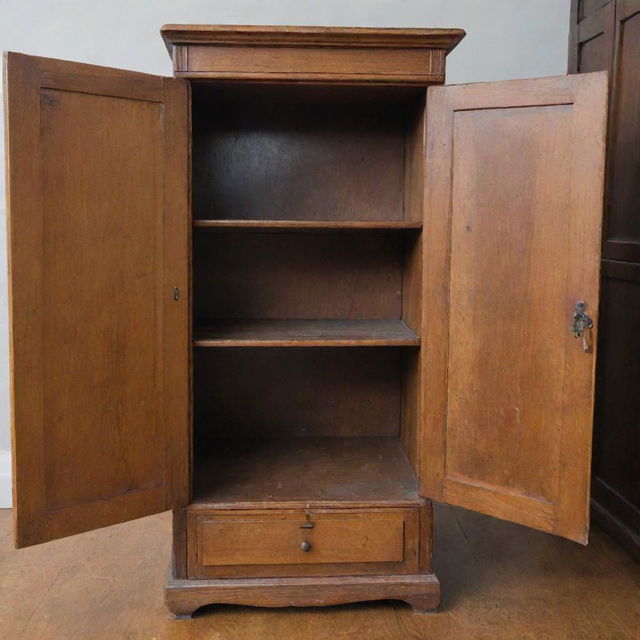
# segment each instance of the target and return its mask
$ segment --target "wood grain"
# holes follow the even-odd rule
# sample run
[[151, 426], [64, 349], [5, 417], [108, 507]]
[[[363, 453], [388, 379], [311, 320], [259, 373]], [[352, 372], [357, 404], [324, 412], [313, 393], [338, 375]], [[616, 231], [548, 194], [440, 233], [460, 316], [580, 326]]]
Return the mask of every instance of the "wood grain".
[[428, 111], [431, 144], [426, 164], [437, 168], [428, 175], [426, 255], [427, 275], [423, 306], [429, 310], [430, 329], [423, 338], [427, 352], [425, 406], [435, 399], [435, 410], [425, 412], [423, 474], [425, 495], [586, 542], [588, 522], [588, 492], [593, 401], [594, 352], [585, 353], [570, 331], [576, 300], [586, 300], [591, 314], [597, 322], [599, 254], [604, 170], [604, 144], [606, 113], [606, 75], [590, 75], [431, 89]]
[[[6, 59], [11, 312], [13, 433], [17, 546], [33, 544], [183, 505], [188, 500], [187, 363], [188, 356], [187, 241], [187, 90], [180, 81], [9, 53]], [[186, 295], [179, 303], [173, 300], [173, 287], [180, 287]]]

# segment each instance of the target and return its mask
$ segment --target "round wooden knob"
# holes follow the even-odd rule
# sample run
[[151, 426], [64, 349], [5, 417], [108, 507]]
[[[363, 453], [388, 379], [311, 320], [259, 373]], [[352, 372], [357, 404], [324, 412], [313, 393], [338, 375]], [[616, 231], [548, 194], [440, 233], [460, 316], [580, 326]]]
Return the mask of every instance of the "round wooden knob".
[[301, 550], [304, 552], [308, 552], [310, 550], [311, 546], [311, 544], [307, 541], [303, 541], [300, 546], [301, 546]]

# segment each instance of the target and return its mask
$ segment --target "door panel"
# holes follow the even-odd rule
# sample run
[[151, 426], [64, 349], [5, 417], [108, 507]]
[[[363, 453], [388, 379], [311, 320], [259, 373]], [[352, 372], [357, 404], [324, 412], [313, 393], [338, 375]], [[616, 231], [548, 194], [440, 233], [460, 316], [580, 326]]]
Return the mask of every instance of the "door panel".
[[[9, 53], [6, 58], [8, 183], [9, 207], [14, 486], [17, 546], [25, 546], [181, 506], [188, 501], [188, 141], [188, 93], [182, 81]], [[174, 286], [185, 293], [174, 301]]]
[[640, 531], [640, 428], [640, 395], [638, 391], [638, 379], [640, 375], [640, 341], [636, 336], [640, 322], [640, 264], [604, 260], [603, 265], [603, 287], [599, 361], [597, 423], [594, 438], [594, 498], [604, 507], [618, 515], [624, 515], [624, 522], [633, 523], [632, 530]]
[[614, 0], [600, 0], [588, 3], [580, 3], [580, 7], [575, 6], [578, 1], [572, 0], [572, 10], [568, 65], [570, 73], [580, 73], [605, 70], [611, 71], [613, 62], [616, 3]]
[[640, 83], [640, 1], [634, 0], [618, 4], [616, 19], [617, 30], [616, 65], [612, 76], [613, 92], [610, 127], [608, 202], [607, 228], [604, 249], [604, 258], [640, 263], [640, 217], [638, 211], [640, 204], [640, 181], [638, 175], [640, 168], [640, 93], [638, 89]]
[[585, 542], [588, 528], [588, 493], [593, 403], [594, 331], [588, 353], [570, 331], [576, 302], [584, 299], [589, 315], [597, 321], [606, 111], [606, 73], [577, 76], [433, 88], [428, 93], [427, 198], [425, 229], [425, 427], [422, 451], [422, 490], [430, 497]]

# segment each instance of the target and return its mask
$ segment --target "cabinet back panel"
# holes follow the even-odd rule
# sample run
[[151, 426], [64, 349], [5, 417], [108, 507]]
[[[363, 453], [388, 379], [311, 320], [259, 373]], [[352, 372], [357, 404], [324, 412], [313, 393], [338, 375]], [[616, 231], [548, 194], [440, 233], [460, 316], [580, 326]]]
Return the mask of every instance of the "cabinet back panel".
[[194, 354], [194, 421], [195, 437], [350, 436], [398, 436], [400, 432], [401, 394], [404, 352], [400, 348], [226, 348], [222, 349], [195, 349]]
[[201, 232], [194, 235], [194, 317], [198, 320], [229, 318], [246, 319], [311, 319], [320, 318], [353, 319], [400, 318], [402, 313], [403, 249], [402, 233], [386, 232], [328, 234], [214, 233]]
[[195, 217], [212, 219], [403, 220], [405, 139], [410, 113], [418, 109], [420, 90], [405, 88], [330, 87], [251, 85], [240, 86], [193, 83], [193, 205]]

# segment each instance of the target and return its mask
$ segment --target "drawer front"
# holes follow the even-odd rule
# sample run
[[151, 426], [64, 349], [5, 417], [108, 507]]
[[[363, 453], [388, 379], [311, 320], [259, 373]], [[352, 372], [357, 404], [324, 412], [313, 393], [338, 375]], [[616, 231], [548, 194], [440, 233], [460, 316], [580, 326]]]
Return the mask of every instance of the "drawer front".
[[408, 573], [418, 571], [418, 511], [410, 509], [379, 509], [375, 510], [324, 510], [310, 515], [303, 511], [260, 511], [240, 512], [196, 511], [189, 514], [188, 532], [189, 542], [188, 555], [190, 578], [245, 576], [265, 577], [307, 575], [352, 575], [372, 573]]

